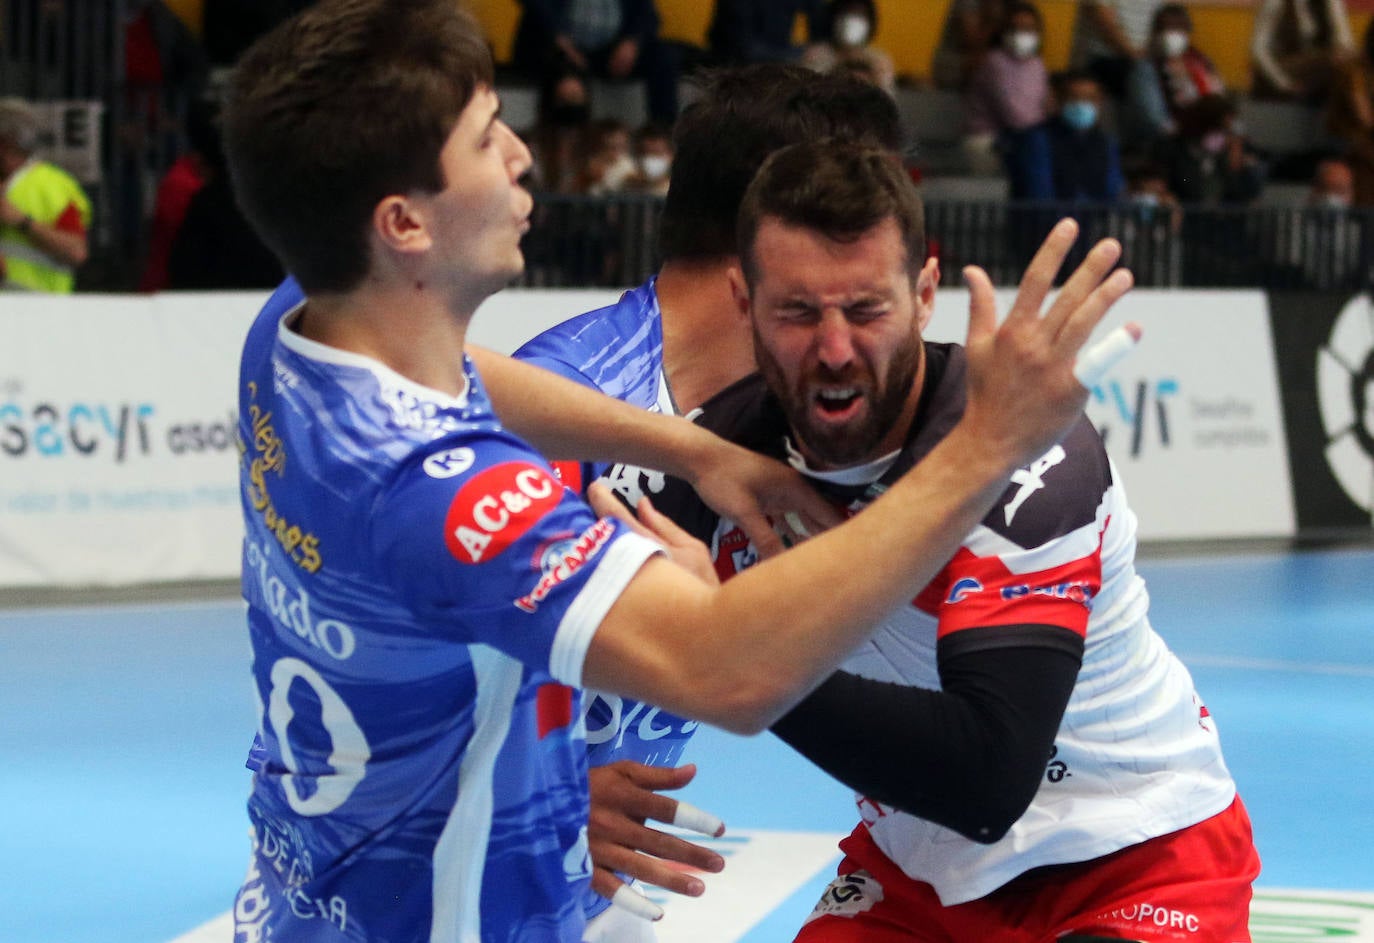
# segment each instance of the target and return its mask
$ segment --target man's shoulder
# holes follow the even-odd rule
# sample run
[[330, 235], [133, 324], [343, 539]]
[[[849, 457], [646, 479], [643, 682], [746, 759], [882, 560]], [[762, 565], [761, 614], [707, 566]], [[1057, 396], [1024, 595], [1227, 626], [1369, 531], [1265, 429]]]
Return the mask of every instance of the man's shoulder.
[[1094, 523], [1114, 481], [1109, 460], [1098, 431], [1084, 415], [1052, 449], [1035, 461], [1014, 472], [1002, 496], [982, 521], [983, 527], [1017, 546], [1027, 549], [1042, 546]]

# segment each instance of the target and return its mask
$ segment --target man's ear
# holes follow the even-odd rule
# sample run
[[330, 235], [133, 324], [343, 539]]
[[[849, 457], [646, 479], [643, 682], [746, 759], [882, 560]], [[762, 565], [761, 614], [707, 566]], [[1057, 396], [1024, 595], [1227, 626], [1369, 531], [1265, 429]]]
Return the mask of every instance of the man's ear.
[[938, 260], [931, 256], [926, 261], [917, 278], [915, 288], [915, 300], [917, 309], [919, 330], [924, 334], [933, 316], [935, 299], [940, 280], [940, 272]]
[[384, 198], [375, 206], [372, 218], [373, 230], [384, 246], [398, 252], [420, 252], [432, 248], [433, 240], [423, 208], [406, 196], [392, 195]]
[[736, 313], [740, 319], [747, 321], [750, 317], [751, 299], [749, 286], [739, 265], [735, 264], [730, 266], [727, 272], [732, 295], [736, 308]]

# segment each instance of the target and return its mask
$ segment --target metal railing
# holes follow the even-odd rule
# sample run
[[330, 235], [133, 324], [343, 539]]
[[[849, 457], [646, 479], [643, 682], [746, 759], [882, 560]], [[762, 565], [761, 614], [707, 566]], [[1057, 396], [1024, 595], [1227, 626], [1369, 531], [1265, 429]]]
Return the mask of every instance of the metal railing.
[[[1067, 215], [1079, 221], [1083, 235], [1065, 266], [1066, 274], [1096, 240], [1111, 236], [1123, 243], [1123, 265], [1131, 269], [1139, 286], [1252, 288], [1282, 291], [1358, 291], [1369, 287], [1374, 266], [1374, 209], [1334, 210], [1316, 207], [1184, 207], [1165, 209], [1127, 204], [1105, 206], [991, 201], [934, 201], [926, 204], [926, 227], [932, 249], [948, 272], [971, 262], [984, 267], [997, 285], [1014, 285], [1053, 222]], [[657, 235], [662, 199], [638, 196], [591, 197], [538, 194], [532, 229], [525, 241], [527, 269], [519, 284], [529, 287], [623, 286], [637, 284], [658, 268]]]

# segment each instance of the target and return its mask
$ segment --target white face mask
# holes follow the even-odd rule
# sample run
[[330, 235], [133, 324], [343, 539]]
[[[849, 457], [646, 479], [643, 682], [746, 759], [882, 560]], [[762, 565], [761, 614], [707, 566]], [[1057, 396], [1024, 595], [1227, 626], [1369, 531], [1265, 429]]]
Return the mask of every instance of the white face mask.
[[1159, 52], [1166, 58], [1174, 58], [1186, 52], [1190, 44], [1190, 38], [1188, 33], [1176, 30], [1168, 30], [1158, 35]]
[[870, 24], [864, 16], [851, 14], [840, 17], [837, 21], [835, 31], [836, 36], [841, 44], [848, 46], [862, 46], [868, 40], [870, 31]]
[[651, 180], [658, 180], [667, 176], [671, 165], [671, 159], [664, 155], [644, 155], [640, 161], [641, 169], [645, 177]]
[[1040, 45], [1040, 38], [1037, 33], [1030, 31], [1014, 31], [1007, 34], [1005, 44], [1008, 51], [1013, 57], [1020, 59], [1028, 58], [1036, 54]]

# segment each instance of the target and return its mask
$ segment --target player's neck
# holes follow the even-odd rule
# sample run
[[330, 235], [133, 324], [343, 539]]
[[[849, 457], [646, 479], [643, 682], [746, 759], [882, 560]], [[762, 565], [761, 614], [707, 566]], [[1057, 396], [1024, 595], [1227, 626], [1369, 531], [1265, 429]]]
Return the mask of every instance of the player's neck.
[[664, 341], [664, 368], [677, 408], [684, 413], [689, 412], [726, 387], [755, 370], [752, 341], [747, 320], [739, 315], [730, 289], [728, 270], [736, 263], [732, 257], [700, 262], [669, 262], [661, 269], [656, 286], [662, 317]]
[[472, 314], [457, 312], [435, 292], [414, 284], [403, 288], [371, 280], [345, 293], [311, 295], [308, 299], [302, 316], [293, 327], [310, 340], [371, 358], [416, 383], [456, 397], [465, 389], [463, 354], [466, 332]]

